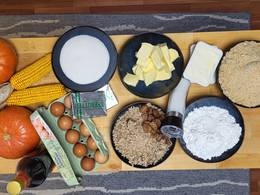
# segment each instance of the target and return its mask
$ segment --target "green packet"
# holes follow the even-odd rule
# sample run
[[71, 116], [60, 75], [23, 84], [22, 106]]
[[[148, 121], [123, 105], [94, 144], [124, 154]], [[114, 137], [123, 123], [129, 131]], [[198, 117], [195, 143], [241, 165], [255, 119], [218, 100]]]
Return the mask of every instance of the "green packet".
[[40, 110], [36, 110], [30, 117], [32, 124], [34, 127], [39, 136], [40, 136], [41, 140], [47, 149], [58, 169], [64, 180], [68, 186], [72, 186], [80, 184], [79, 183], [79, 179], [76, 175], [67, 156], [66, 152], [65, 152], [56, 136], [54, 134], [49, 126], [45, 121], [45, 120], [40, 113], [41, 110], [43, 111], [46, 109], [40, 109]]
[[106, 100], [105, 93], [102, 91], [96, 91], [94, 92], [81, 92], [71, 93], [72, 105], [72, 111], [73, 117], [80, 119], [94, 117], [102, 116], [106, 116], [107, 112], [106, 105]]

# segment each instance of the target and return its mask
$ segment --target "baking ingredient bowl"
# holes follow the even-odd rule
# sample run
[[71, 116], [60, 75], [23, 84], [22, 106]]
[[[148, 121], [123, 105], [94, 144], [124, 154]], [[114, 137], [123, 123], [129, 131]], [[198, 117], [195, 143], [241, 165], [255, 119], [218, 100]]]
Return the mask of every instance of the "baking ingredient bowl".
[[[119, 65], [118, 69], [121, 81], [128, 90], [132, 93], [138, 96], [146, 98], [157, 98], [167, 94], [176, 87], [180, 80], [184, 69], [184, 62], [182, 53], [177, 44], [168, 37], [164, 35], [153, 33], [146, 33], [139, 35], [135, 36], [128, 41], [124, 46], [120, 54]], [[172, 76], [168, 80], [158, 81], [154, 82], [148, 86], [146, 86], [144, 81], [139, 81], [135, 87], [126, 84], [123, 80], [127, 73], [132, 73], [132, 68], [137, 62], [136, 53], [141, 47], [142, 43], [148, 43], [154, 45], [162, 44], [166, 44], [169, 49], [173, 49], [177, 51], [179, 56], [173, 63], [175, 68], [175, 70], [171, 72]]]
[[227, 50], [218, 68], [217, 74], [218, 82], [220, 88], [225, 96], [237, 105], [248, 108], [255, 108], [260, 106], [260, 46], [260, 42], [253, 40], [249, 40], [232, 44]]
[[[133, 113], [137, 113], [135, 111], [142, 113], [146, 112], [144, 108], [150, 107], [148, 112], [150, 112], [151, 108], [158, 114], [153, 115], [154, 119], [152, 120], [158, 120], [159, 116], [157, 111], [164, 114], [162, 109], [156, 105], [145, 102], [134, 102], [122, 108], [118, 113], [113, 120], [110, 133], [112, 146], [115, 152], [120, 159], [127, 164], [134, 167], [139, 168], [150, 168], [156, 166], [160, 164], [167, 159], [172, 152], [174, 148], [176, 139], [169, 139], [159, 132], [159, 130], [154, 134], [149, 130], [145, 129], [146, 122], [141, 113], [140, 116], [133, 116]], [[137, 123], [142, 123], [142, 127], [140, 124]], [[149, 119], [145, 120], [153, 121]], [[131, 126], [135, 126], [132, 129]], [[128, 155], [131, 158], [127, 158]], [[135, 161], [135, 163], [132, 162]]]
[[59, 38], [56, 43], [53, 49], [52, 58], [52, 63], [54, 72], [59, 81], [68, 88], [74, 91], [94, 91], [100, 88], [109, 82], [116, 68], [117, 58], [117, 52], [115, 47], [112, 41], [107, 34], [100, 30], [96, 28], [88, 26], [83, 26], [74, 28], [68, 31]]
[[[214, 163], [226, 160], [236, 153], [242, 144], [244, 137], [245, 130], [244, 129], [244, 124], [242, 116], [238, 109], [228, 100], [223, 98], [217, 97], [204, 97], [202, 98], [197, 100], [190, 104], [186, 109], [184, 117], [184, 124], [189, 114], [197, 110], [197, 109], [211, 107], [224, 109], [224, 110], [228, 111], [228, 114], [235, 118], [235, 123], [237, 123], [241, 128], [241, 133], [238, 139], [238, 142], [231, 148], [222, 153], [220, 156], [213, 157], [210, 159], [205, 160], [195, 155], [188, 149], [184, 140], [183, 136], [179, 139], [181, 146], [186, 153], [192, 158], [199, 161], [209, 163]], [[200, 123], [203, 123], [203, 120], [201, 120]], [[183, 130], [185, 133], [185, 126]], [[205, 124], [209, 126], [211, 125], [209, 124]], [[214, 129], [214, 127], [211, 128]]]

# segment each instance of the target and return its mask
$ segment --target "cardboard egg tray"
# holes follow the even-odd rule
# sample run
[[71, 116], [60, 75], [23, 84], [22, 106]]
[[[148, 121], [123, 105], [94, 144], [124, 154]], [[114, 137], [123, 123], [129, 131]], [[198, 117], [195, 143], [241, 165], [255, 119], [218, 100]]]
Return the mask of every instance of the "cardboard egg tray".
[[[31, 116], [31, 120], [36, 130], [51, 156], [59, 171], [63, 177], [66, 183], [70, 186], [79, 184], [81, 176], [88, 172], [84, 171], [81, 167], [81, 157], [74, 156], [73, 149], [74, 144], [68, 143], [65, 138], [66, 130], [62, 130], [58, 125], [58, 121], [59, 117], [52, 115], [50, 111], [51, 103], [48, 108], [41, 107], [36, 110]], [[88, 129], [90, 133], [98, 148], [103, 155], [108, 155], [108, 150], [101, 136], [91, 118], [82, 119], [82, 121]], [[80, 135], [79, 143], [87, 144], [87, 138], [81, 135]], [[86, 156], [90, 158], [94, 158], [95, 151], [88, 150]], [[73, 121], [72, 129], [79, 130], [80, 123]], [[65, 108], [64, 115], [69, 115], [72, 119], [72, 114], [70, 109]], [[56, 101], [64, 103], [64, 96]], [[95, 163], [94, 171], [99, 164]]]

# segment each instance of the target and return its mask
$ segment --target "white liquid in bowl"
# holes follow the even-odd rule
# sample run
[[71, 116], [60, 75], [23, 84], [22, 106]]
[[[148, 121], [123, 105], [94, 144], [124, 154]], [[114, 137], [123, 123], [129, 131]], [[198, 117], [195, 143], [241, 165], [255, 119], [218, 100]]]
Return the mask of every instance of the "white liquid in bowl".
[[108, 68], [110, 59], [108, 50], [107, 49], [103, 42], [96, 38], [92, 36], [86, 35], [78, 35], [68, 40], [64, 45], [61, 50], [60, 57], [60, 62], [61, 68], [64, 73], [69, 79], [78, 84], [88, 84], [93, 83], [97, 81], [104, 75]]

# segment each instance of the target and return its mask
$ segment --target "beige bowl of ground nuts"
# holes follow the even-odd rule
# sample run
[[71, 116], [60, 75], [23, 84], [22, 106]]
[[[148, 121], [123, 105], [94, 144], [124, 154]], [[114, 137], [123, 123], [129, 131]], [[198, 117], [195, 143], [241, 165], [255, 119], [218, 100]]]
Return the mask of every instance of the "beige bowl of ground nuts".
[[160, 128], [161, 124], [165, 117], [163, 109], [156, 105], [148, 102], [135, 102], [122, 108], [119, 112], [115, 117], [112, 124], [111, 131], [111, 142], [114, 149], [119, 158], [128, 165], [133, 166], [139, 168], [148, 168], [156, 166], [161, 163], [170, 155], [173, 150], [175, 143], [175, 139], [171, 140], [160, 132]]

